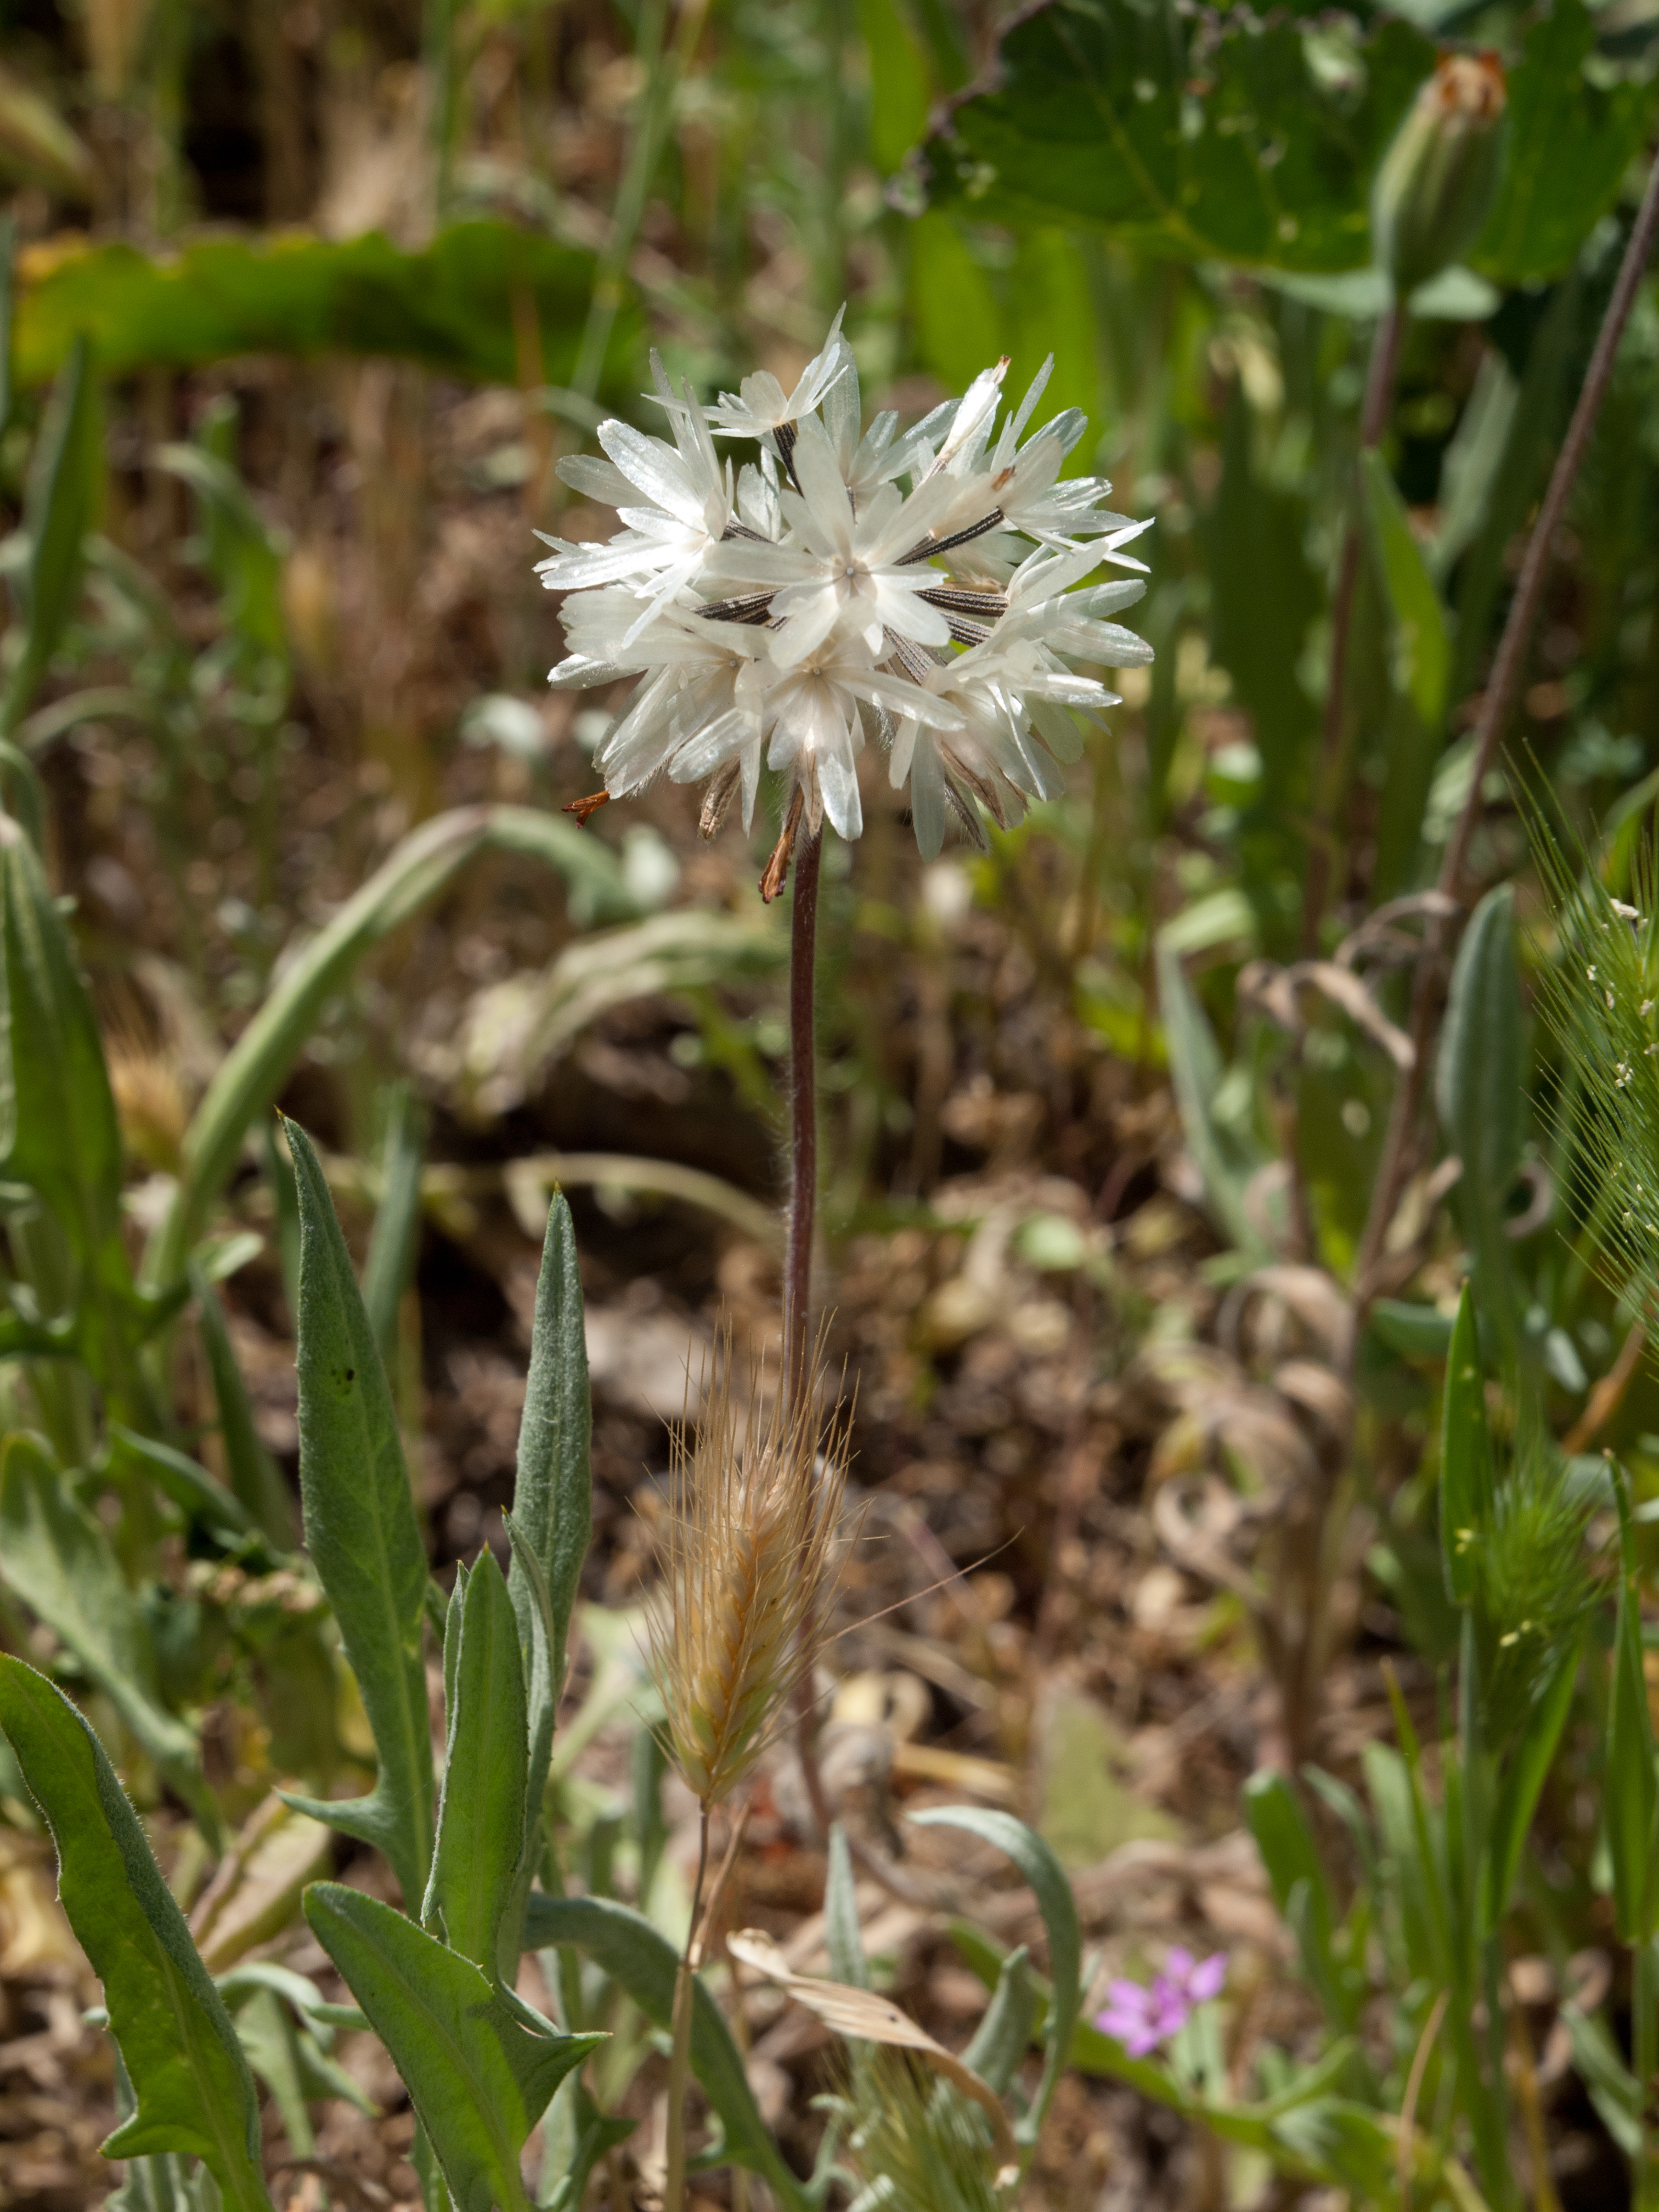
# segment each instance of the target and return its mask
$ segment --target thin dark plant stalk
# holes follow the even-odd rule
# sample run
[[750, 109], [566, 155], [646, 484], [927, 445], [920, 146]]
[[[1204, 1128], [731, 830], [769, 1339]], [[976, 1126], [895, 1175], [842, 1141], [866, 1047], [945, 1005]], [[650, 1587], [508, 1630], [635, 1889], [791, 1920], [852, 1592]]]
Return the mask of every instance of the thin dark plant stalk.
[[[1303, 957], [1314, 957], [1331, 884], [1333, 850], [1342, 796], [1348, 647], [1360, 565], [1363, 481], [1357, 469], [1340, 555], [1333, 600], [1330, 661], [1316, 775], [1316, 812], [1311, 834], [1302, 925], [1301, 951]], [[1360, 422], [1359, 449], [1362, 453], [1378, 446], [1388, 422], [1407, 310], [1395, 299], [1379, 320], [1374, 334]]]
[[790, 961], [790, 1018], [791, 1047], [789, 1088], [790, 1182], [783, 1291], [784, 1376], [787, 1405], [793, 1410], [802, 1392], [807, 1368], [811, 1276], [817, 1189], [817, 1121], [815, 1026], [816, 939], [822, 835], [802, 839], [795, 854]]
[[[1656, 158], [1601, 326], [1587, 374], [1538, 514], [1475, 724], [1473, 768], [1468, 792], [1444, 854], [1437, 887], [1453, 898], [1460, 897], [1468, 851], [1481, 804], [1481, 793], [1522, 677], [1553, 555], [1553, 549], [1612, 376], [1620, 344], [1659, 229], [1659, 158]], [[1415, 1054], [1396, 1084], [1379, 1172], [1355, 1267], [1357, 1325], [1378, 1292], [1378, 1261], [1414, 1156], [1418, 1121], [1438, 1003], [1438, 981], [1447, 934], [1446, 921], [1434, 916], [1428, 923], [1413, 981], [1409, 1030]]]
[[702, 1929], [703, 1887], [708, 1869], [710, 1808], [706, 1802], [701, 1806], [698, 1863], [685, 1944], [676, 1974], [672, 2019], [672, 2049], [667, 2094], [666, 2174], [663, 2212], [684, 2212], [686, 2177], [685, 2110], [696, 1969]]

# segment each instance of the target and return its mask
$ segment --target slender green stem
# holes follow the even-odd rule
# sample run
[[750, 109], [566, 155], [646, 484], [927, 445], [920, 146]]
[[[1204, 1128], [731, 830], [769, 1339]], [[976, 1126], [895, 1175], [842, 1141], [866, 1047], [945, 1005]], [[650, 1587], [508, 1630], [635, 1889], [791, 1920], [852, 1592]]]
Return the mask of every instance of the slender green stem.
[[698, 1864], [685, 1945], [676, 1975], [672, 2021], [672, 2040], [668, 2087], [666, 2164], [663, 2212], [684, 2212], [686, 2174], [685, 2103], [688, 2085], [696, 1967], [700, 1960], [703, 1890], [708, 1856], [709, 1807], [705, 1802], [701, 1809]]

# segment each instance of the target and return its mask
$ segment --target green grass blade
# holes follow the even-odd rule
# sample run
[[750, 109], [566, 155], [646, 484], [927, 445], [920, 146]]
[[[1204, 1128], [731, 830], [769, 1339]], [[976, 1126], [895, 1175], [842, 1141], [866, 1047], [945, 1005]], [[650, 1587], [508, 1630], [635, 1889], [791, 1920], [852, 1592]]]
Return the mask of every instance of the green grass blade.
[[[674, 1946], [643, 1915], [612, 1900], [580, 1897], [555, 1898], [537, 1893], [529, 1900], [526, 1932], [528, 1948], [574, 1945], [604, 1971], [659, 2029], [670, 2028], [678, 1956]], [[724, 2158], [762, 2176], [792, 2212], [809, 2212], [810, 2198], [779, 2152], [757, 2105], [730, 2029], [700, 1980], [695, 1985], [691, 2046], [691, 2067], [724, 2129]]]
[[516, 1618], [507, 1589], [493, 1554], [486, 1547], [450, 1607], [461, 1620], [449, 1701], [450, 1737], [431, 1878], [422, 1916], [429, 1925], [436, 1915], [448, 1945], [494, 1976], [498, 1972], [497, 1944], [523, 1850], [528, 1748], [526, 1694]]
[[388, 1375], [394, 1373], [398, 1311], [415, 1256], [421, 1218], [421, 1177], [424, 1140], [423, 1114], [407, 1082], [393, 1086], [381, 1163], [381, 1188], [365, 1266], [362, 1287], [364, 1302]]
[[1468, 1606], [1474, 1596], [1479, 1571], [1478, 1547], [1490, 1530], [1493, 1500], [1493, 1474], [1476, 1309], [1471, 1285], [1464, 1283], [1448, 1354], [1443, 1413], [1439, 1514], [1443, 1575], [1448, 1595], [1457, 1605]]
[[167, 1283], [181, 1271], [209, 1207], [235, 1164], [246, 1131], [273, 1103], [327, 1000], [343, 988], [366, 952], [441, 893], [466, 861], [487, 847], [540, 860], [562, 873], [573, 889], [611, 909], [629, 910], [618, 863], [607, 848], [565, 823], [515, 806], [470, 806], [437, 815], [406, 836], [297, 957], [279, 969], [279, 979], [215, 1075], [185, 1135], [179, 1187], [146, 1254], [143, 1275], [151, 1283]]
[[1558, 1662], [1549, 1684], [1536, 1703], [1498, 1793], [1491, 1825], [1486, 1924], [1488, 1932], [1497, 1930], [1506, 1908], [1540, 1794], [1556, 1753], [1571, 1711], [1579, 1660], [1578, 1640], [1575, 1638]]
[[1069, 2051], [1080, 2004], [1081, 1933], [1074, 1899], [1065, 1872], [1048, 1844], [1021, 1821], [1002, 1811], [980, 1808], [940, 1807], [909, 1815], [915, 1824], [961, 1828], [1000, 1849], [1012, 1861], [1034, 1893], [1048, 1936], [1053, 1995], [1043, 2074], [1030, 2107], [1015, 2130], [1021, 2143], [1034, 2144]]
[[[532, 1819], [538, 1809], [550, 1754], [556, 1705], [563, 1681], [568, 1623], [590, 1539], [592, 1521], [591, 1408], [580, 1270], [569, 1207], [561, 1193], [550, 1208], [536, 1297], [530, 1364], [520, 1439], [512, 1516], [515, 1541], [508, 1585], [518, 1617], [520, 1652], [529, 1702], [530, 1755], [526, 1799]], [[549, 1650], [526, 1552], [545, 1585], [552, 1647]]]
[[388, 1905], [338, 1884], [314, 1884], [306, 1893], [307, 1922], [342, 1973], [394, 2062], [433, 2146], [458, 2212], [529, 2212], [518, 2162], [523, 2145], [562, 2079], [603, 2038], [535, 2033], [497, 1991], [479, 1967], [445, 1947]]
[[210, 1978], [106, 1757], [81, 1714], [45, 1678], [15, 1657], [0, 1654], [0, 1723], [53, 1836], [59, 1859], [59, 1892], [69, 1921], [103, 1984], [112, 2029], [136, 2093], [137, 2110], [104, 2147], [116, 2158], [174, 2152], [199, 2155], [213, 2171], [230, 2212], [270, 2212], [258, 2162], [259, 2128], [255, 2089], [228, 2014]]
[[1606, 1744], [1604, 1818], [1613, 1869], [1616, 1930], [1622, 1942], [1634, 1943], [1650, 1933], [1649, 1867], [1653, 1844], [1656, 1793], [1653, 1737], [1644, 1674], [1639, 1589], [1626, 1485], [1621, 1476], [1615, 1476], [1621, 1536], [1621, 1575], [1613, 1644], [1611, 1693]]
[[222, 1301], [199, 1267], [192, 1266], [188, 1275], [198, 1311], [199, 1335], [214, 1392], [226, 1468], [231, 1488], [244, 1511], [279, 1551], [292, 1550], [296, 1540], [292, 1503], [280, 1471], [258, 1436], [252, 1407], [231, 1340]]
[[833, 1976], [845, 1984], [861, 1988], [870, 1987], [869, 1968], [863, 1952], [852, 1858], [845, 1829], [839, 1821], [832, 1823], [830, 1832], [824, 1910], [826, 1942]]
[[346, 1805], [294, 1800], [296, 1806], [384, 1850], [412, 1908], [427, 1887], [434, 1832], [434, 1782], [422, 1644], [428, 1573], [388, 1385], [320, 1165], [302, 1130], [285, 1123], [295, 1165], [302, 1230], [298, 1347], [301, 1481], [307, 1545], [333, 1608], [375, 1741], [380, 1770], [373, 1794]]

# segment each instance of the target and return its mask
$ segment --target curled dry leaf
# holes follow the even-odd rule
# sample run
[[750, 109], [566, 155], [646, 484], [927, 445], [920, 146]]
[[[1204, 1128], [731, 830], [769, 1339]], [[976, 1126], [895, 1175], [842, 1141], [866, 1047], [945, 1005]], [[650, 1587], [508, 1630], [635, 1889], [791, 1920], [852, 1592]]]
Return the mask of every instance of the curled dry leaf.
[[841, 2037], [915, 2051], [980, 2106], [990, 2122], [1000, 2167], [998, 2186], [1018, 2176], [1018, 2154], [1006, 2112], [988, 2084], [889, 1999], [864, 1989], [798, 1973], [777, 1944], [761, 1930], [745, 1929], [727, 1936], [726, 1948], [739, 1963], [781, 1987]]

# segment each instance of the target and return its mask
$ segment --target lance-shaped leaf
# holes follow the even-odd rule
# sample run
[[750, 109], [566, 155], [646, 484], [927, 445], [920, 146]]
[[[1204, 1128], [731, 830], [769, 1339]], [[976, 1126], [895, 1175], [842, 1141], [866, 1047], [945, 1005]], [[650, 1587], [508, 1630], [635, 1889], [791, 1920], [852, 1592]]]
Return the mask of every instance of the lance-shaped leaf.
[[[497, 1944], [525, 1841], [525, 1796], [528, 1753], [526, 1696], [516, 1618], [501, 1570], [487, 1547], [451, 1604], [451, 1620], [460, 1614], [452, 1685], [447, 1689], [450, 1735], [432, 1874], [421, 1917], [429, 1926], [436, 1917], [449, 1946], [495, 1975], [498, 1970]], [[516, 1960], [507, 1963], [506, 1977], [510, 1982]]]
[[337, 1884], [317, 1884], [306, 1893], [306, 1917], [391, 2055], [432, 2145], [458, 2212], [529, 2212], [518, 2160], [524, 2144], [562, 2080], [604, 2038], [535, 2031], [522, 2008], [511, 2006], [479, 1967], [446, 1948], [389, 1905]]
[[125, 1579], [105, 1529], [73, 1498], [61, 1471], [32, 1437], [20, 1433], [9, 1440], [0, 1468], [0, 1577], [52, 1631], [112, 1705], [137, 1741], [194, 1806], [210, 1835], [216, 1831], [216, 1820], [204, 1790], [195, 1736], [161, 1704], [153, 1645], [142, 1611]]
[[101, 466], [101, 447], [97, 427], [97, 392], [84, 338], [76, 337], [60, 374], [33, 459], [25, 499], [24, 531], [28, 553], [23, 575], [27, 618], [22, 652], [11, 673], [0, 714], [0, 734], [9, 734], [22, 717], [48, 666], [78, 594], [84, 541], [93, 524]]
[[909, 1816], [916, 1825], [959, 1827], [996, 1847], [1012, 1861], [1035, 1894], [1048, 1941], [1053, 1993], [1043, 2074], [1030, 2106], [1015, 2130], [1021, 2143], [1034, 2144], [1069, 2051], [1080, 2004], [1081, 1931], [1070, 1884], [1057, 1857], [1045, 1841], [1010, 1814], [988, 1808], [956, 1806], [932, 1808]]
[[389, 1388], [321, 1167], [305, 1133], [289, 1121], [285, 1126], [295, 1164], [301, 1229], [298, 1342], [300, 1462], [306, 1542], [333, 1608], [376, 1744], [380, 1771], [371, 1795], [346, 1803], [292, 1798], [295, 1806], [385, 1850], [411, 1907], [425, 1892], [434, 1829], [434, 1780], [422, 1644], [428, 1574]]
[[[558, 1194], [549, 1212], [535, 1305], [530, 1364], [520, 1439], [513, 1509], [515, 1548], [508, 1583], [518, 1619], [520, 1654], [528, 1697], [530, 1754], [526, 1805], [532, 1820], [538, 1814], [550, 1754], [556, 1711], [562, 1686], [568, 1623], [590, 1539], [592, 1514], [591, 1410], [580, 1276], [568, 1203]], [[548, 1609], [544, 1616], [533, 1570], [539, 1569]]]
[[423, 1114], [407, 1082], [393, 1087], [381, 1158], [381, 1188], [363, 1275], [363, 1300], [389, 1373], [394, 1371], [399, 1305], [408, 1284], [416, 1246], [421, 1217], [421, 1179], [424, 1139]]
[[[580, 1949], [629, 1996], [653, 2025], [665, 2031], [671, 2027], [678, 1954], [666, 1937], [641, 1914], [613, 1900], [585, 1897], [554, 1898], [538, 1893], [528, 1899], [526, 1946], [540, 1949], [570, 1944]], [[808, 2212], [811, 2200], [783, 2158], [760, 2114], [731, 2031], [701, 1980], [694, 1984], [690, 2064], [725, 2131], [720, 2157], [760, 2174], [792, 2212]]]
[[1575, 1637], [1558, 1660], [1553, 1674], [1534, 1705], [1498, 1794], [1492, 1817], [1485, 1914], [1485, 1929], [1495, 1931], [1502, 1922], [1541, 1789], [1552, 1765], [1571, 1711], [1579, 1659], [1579, 1641]]
[[1443, 1573], [1448, 1594], [1458, 1605], [1468, 1605], [1476, 1586], [1480, 1544], [1491, 1528], [1493, 1498], [1493, 1477], [1477, 1316], [1471, 1285], [1464, 1283], [1448, 1355], [1442, 1429], [1440, 1524]]
[[137, 2111], [104, 2146], [113, 2158], [177, 2153], [199, 2156], [210, 2166], [231, 2212], [270, 2212], [258, 2162], [259, 2118], [253, 2085], [230, 2018], [204, 1966], [109, 1762], [82, 1715], [45, 1678], [15, 1657], [0, 1654], [0, 1724], [58, 1847], [60, 1896], [71, 1926], [103, 1984], [111, 2027], [136, 2094]]

